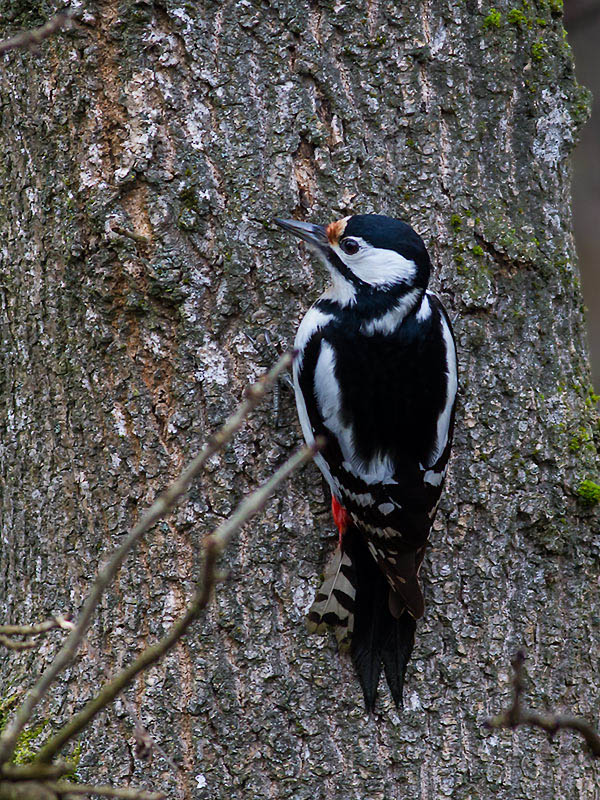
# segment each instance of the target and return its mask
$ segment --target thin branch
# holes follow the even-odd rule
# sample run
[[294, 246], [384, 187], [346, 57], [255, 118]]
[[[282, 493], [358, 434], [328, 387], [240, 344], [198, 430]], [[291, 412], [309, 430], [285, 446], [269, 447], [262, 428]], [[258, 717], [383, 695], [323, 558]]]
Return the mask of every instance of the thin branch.
[[136, 675], [160, 659], [179, 640], [208, 604], [215, 581], [215, 562], [236, 532], [256, 513], [263, 508], [273, 491], [295, 470], [312, 458], [323, 445], [322, 441], [317, 440], [314, 445], [303, 448], [285, 462], [271, 477], [268, 481], [242, 501], [231, 517], [225, 521], [210, 535], [205, 539], [205, 560], [203, 580], [183, 614], [171, 627], [165, 636], [158, 642], [146, 648], [133, 663], [120, 672], [116, 677], [102, 688], [96, 697], [89, 701], [83, 709], [60, 729], [42, 748], [36, 757], [36, 761], [47, 762], [71, 739], [75, 736], [134, 679]]
[[186, 491], [190, 483], [200, 472], [209, 458], [226, 444], [240, 427], [248, 413], [260, 402], [279, 375], [292, 364], [292, 354], [283, 355], [270, 371], [246, 391], [246, 398], [225, 423], [219, 432], [212, 436], [199, 454], [156, 501], [129, 533], [122, 544], [99, 571], [94, 584], [84, 604], [75, 628], [67, 638], [60, 650], [28, 694], [11, 721], [0, 736], [0, 764], [9, 761], [14, 751], [18, 737], [30, 718], [35, 707], [45, 695], [56, 678], [71, 661], [89, 626], [92, 618], [104, 591], [115, 577], [127, 555], [141, 537], [162, 517], [172, 508]]
[[146, 790], [127, 787], [115, 787], [108, 785], [97, 785], [75, 784], [67, 782], [48, 782], [46, 785], [48, 789], [55, 792], [60, 795], [94, 795], [112, 798], [122, 798], [122, 800], [162, 800], [166, 796], [162, 793], [150, 792]]
[[20, 32], [8, 40], [0, 41], [0, 55], [18, 49], [30, 49], [39, 46], [43, 41], [56, 33], [73, 25], [72, 15], [69, 11], [57, 15], [40, 27], [35, 29]]
[[21, 651], [34, 648], [38, 646], [39, 642], [32, 639], [22, 640], [11, 638], [15, 636], [36, 636], [56, 628], [61, 628], [65, 630], [74, 630], [75, 626], [74, 624], [61, 615], [40, 623], [32, 625], [12, 625], [10, 624], [0, 625], [0, 644], [9, 649], [17, 651]]
[[49, 789], [45, 783], [37, 781], [11, 782], [13, 781], [0, 780], [0, 800], [58, 800], [57, 794]]
[[32, 625], [12, 625], [10, 624], [0, 625], [0, 634], [4, 634], [8, 636], [35, 636], [49, 631], [56, 628], [61, 628], [65, 630], [73, 630], [76, 626], [62, 614], [45, 621]]
[[0, 634], [0, 645], [1, 645], [10, 650], [18, 651], [22, 651], [35, 648], [39, 645], [39, 642], [35, 640], [15, 640]]
[[[134, 723], [135, 756], [141, 760], [149, 760], [154, 751], [168, 763], [174, 773], [181, 770], [180, 766], [176, 764], [158, 743], [154, 739], [142, 724], [136, 713], [133, 703], [126, 698], [123, 698], [124, 705], [132, 719]], [[215, 576], [215, 583], [219, 577]]]
[[547, 732], [551, 740], [559, 730], [568, 729], [581, 734], [589, 750], [594, 757], [600, 756], [600, 736], [597, 730], [584, 718], [553, 713], [541, 714], [522, 706], [522, 696], [524, 689], [524, 666], [525, 656], [523, 652], [519, 651], [511, 663], [514, 671], [513, 684], [513, 700], [511, 706], [505, 711], [485, 721], [485, 726], [490, 729], [500, 729], [507, 728], [514, 729], [519, 726], [527, 726], [541, 729]]
[[131, 230], [122, 227], [117, 224], [111, 224], [111, 230], [115, 233], [122, 236], [127, 237], [133, 240], [137, 243], [146, 245], [150, 243], [149, 237]]
[[75, 762], [56, 762], [52, 764], [35, 763], [17, 764], [5, 764], [0, 767], [0, 775], [5, 778], [11, 781], [23, 781], [53, 779], [59, 778], [75, 769]]

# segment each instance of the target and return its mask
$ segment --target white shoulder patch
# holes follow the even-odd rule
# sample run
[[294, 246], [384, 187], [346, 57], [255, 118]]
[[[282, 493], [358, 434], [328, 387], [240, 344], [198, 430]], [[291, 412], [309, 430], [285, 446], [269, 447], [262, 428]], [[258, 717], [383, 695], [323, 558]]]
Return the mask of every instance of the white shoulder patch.
[[356, 455], [354, 444], [354, 433], [352, 427], [344, 424], [341, 417], [341, 394], [339, 385], [335, 375], [335, 351], [328, 342], [323, 340], [315, 371], [314, 382], [316, 399], [325, 426], [336, 438], [342, 452], [345, 468], [368, 484], [385, 483], [397, 483], [394, 479], [394, 464], [388, 455], [378, 455], [366, 463]]
[[339, 385], [335, 376], [335, 353], [333, 347], [327, 341], [322, 341], [320, 353], [316, 365], [314, 377], [314, 383], [317, 402], [326, 426], [335, 433], [339, 435], [344, 427], [341, 421], [340, 414], [341, 402]]
[[[303, 319], [295, 338], [295, 348], [299, 351], [293, 365], [293, 379], [298, 416], [306, 443], [310, 445], [314, 442], [314, 432], [308, 414], [304, 397], [299, 384], [299, 375], [302, 365], [304, 348], [313, 334], [326, 325], [333, 317], [312, 306]], [[318, 466], [329, 485], [331, 490], [336, 497], [340, 498], [339, 489], [322, 454], [318, 453], [314, 457], [314, 461]]]
[[330, 314], [324, 313], [313, 305], [308, 311], [302, 320], [297, 332], [294, 343], [294, 348], [298, 353], [295, 364], [298, 370], [302, 364], [303, 352], [311, 336], [330, 322], [334, 317]]
[[444, 450], [447, 443], [452, 409], [456, 396], [458, 383], [457, 376], [457, 363], [455, 346], [449, 326], [443, 313], [440, 317], [446, 353], [447, 388], [446, 401], [437, 422], [436, 442], [428, 461], [428, 466], [435, 464]]

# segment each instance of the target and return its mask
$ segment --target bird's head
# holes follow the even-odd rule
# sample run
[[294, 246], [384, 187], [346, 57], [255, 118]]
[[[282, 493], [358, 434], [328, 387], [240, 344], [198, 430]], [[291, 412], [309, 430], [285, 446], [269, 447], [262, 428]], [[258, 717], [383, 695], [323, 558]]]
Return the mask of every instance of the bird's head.
[[321, 259], [329, 269], [333, 284], [328, 296], [342, 305], [356, 302], [361, 295], [370, 297], [384, 293], [398, 298], [410, 292], [423, 293], [427, 287], [431, 266], [431, 262], [423, 241], [409, 225], [399, 220], [381, 215], [370, 214], [350, 216], [335, 221], [325, 226], [293, 220], [274, 219], [278, 225], [303, 240]]

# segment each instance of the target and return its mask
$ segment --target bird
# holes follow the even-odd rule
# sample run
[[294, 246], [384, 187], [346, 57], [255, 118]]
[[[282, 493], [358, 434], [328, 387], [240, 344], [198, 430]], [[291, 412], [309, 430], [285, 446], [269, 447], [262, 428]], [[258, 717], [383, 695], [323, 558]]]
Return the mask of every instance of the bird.
[[298, 415], [304, 438], [309, 445], [320, 435], [326, 443], [314, 459], [330, 490], [333, 519], [338, 530], [338, 542], [306, 619], [311, 634], [334, 630], [340, 651], [349, 651], [368, 712], [374, 711], [382, 669], [397, 709], [402, 707], [406, 669], [414, 647], [416, 624], [426, 611], [419, 573], [445, 479], [453, 437], [458, 379], [456, 345], [451, 321], [440, 299], [428, 289], [432, 263], [422, 238], [406, 222], [380, 214], [356, 214], [322, 225], [299, 220], [275, 218], [273, 222], [305, 243], [328, 269], [330, 284], [303, 317], [294, 344], [293, 380]]

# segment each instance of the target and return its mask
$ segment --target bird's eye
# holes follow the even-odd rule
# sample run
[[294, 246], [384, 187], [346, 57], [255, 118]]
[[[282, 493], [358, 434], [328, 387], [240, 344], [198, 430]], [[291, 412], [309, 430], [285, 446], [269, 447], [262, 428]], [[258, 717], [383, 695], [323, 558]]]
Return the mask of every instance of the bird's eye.
[[340, 243], [340, 249], [347, 254], [352, 255], [357, 253], [359, 249], [359, 244], [354, 239], [350, 238], [344, 238]]

